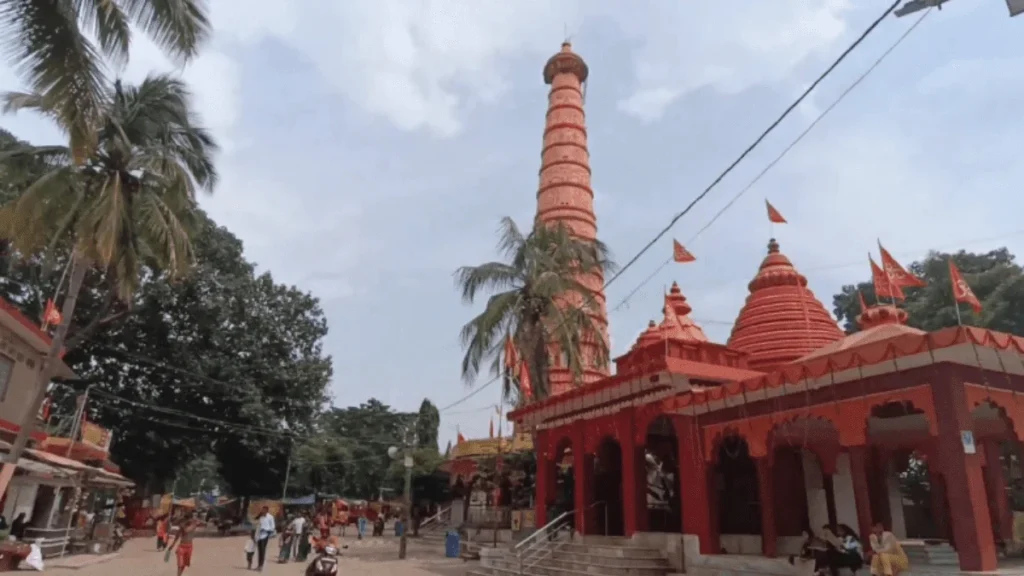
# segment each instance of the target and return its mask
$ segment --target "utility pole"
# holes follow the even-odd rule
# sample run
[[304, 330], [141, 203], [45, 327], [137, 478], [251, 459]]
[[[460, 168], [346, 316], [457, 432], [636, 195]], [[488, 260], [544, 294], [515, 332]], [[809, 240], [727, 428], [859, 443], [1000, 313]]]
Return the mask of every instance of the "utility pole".
[[403, 529], [400, 538], [399, 559], [405, 559], [407, 554], [407, 538], [410, 528], [412, 502], [411, 485], [414, 460], [412, 452], [416, 443], [415, 434], [415, 421], [406, 428], [402, 449], [393, 446], [388, 449], [388, 456], [396, 460], [401, 457], [405, 470], [402, 521]]
[[290, 474], [292, 463], [292, 453], [290, 448], [287, 462], [286, 473], [283, 486], [282, 499], [283, 500], [287, 498], [287, 492], [290, 478]]

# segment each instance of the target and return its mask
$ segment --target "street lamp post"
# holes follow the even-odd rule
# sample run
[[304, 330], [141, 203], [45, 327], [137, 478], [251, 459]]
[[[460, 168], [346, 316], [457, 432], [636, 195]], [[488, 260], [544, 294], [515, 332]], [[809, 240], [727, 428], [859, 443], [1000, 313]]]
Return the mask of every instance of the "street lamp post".
[[405, 559], [407, 554], [407, 536], [410, 529], [411, 508], [412, 504], [411, 489], [412, 470], [414, 464], [414, 460], [408, 446], [403, 450], [393, 446], [388, 449], [388, 455], [393, 459], [398, 459], [401, 455], [405, 471], [402, 520], [403, 526], [400, 538], [399, 559]]

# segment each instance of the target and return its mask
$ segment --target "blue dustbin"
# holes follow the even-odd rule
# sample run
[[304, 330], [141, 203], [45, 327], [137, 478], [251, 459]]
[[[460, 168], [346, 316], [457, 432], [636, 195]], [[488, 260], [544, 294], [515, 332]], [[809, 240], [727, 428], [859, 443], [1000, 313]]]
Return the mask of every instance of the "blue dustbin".
[[396, 520], [394, 528], [396, 538], [402, 536], [404, 529], [404, 523], [400, 520]]
[[448, 558], [455, 558], [459, 557], [460, 551], [460, 537], [458, 532], [454, 530], [450, 530], [446, 532], [445, 543], [445, 556]]

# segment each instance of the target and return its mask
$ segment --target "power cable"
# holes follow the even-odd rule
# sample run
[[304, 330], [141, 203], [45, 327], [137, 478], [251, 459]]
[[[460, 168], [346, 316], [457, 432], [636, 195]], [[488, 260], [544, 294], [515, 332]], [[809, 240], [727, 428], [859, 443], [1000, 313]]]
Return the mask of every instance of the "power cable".
[[605, 283], [604, 290], [621, 276], [634, 264], [683, 217], [704, 198], [737, 166], [794, 110], [810, 95], [813, 91], [851, 53], [898, 7], [903, 0], [895, 0], [880, 16], [876, 18], [856, 40], [840, 54], [838, 58], [802, 92], [800, 96], [790, 104], [776, 120], [753, 141], [723, 172], [680, 212], [673, 217], [667, 225]]
[[[688, 245], [692, 243], [703, 233], [707, 230], [742, 197], [751, 189], [769, 172], [857, 87], [917, 28], [931, 11], [930, 7], [891, 45], [826, 108], [776, 157], [744, 187], [735, 195], [701, 228], [687, 241]], [[630, 298], [657, 276], [663, 269], [673, 262], [673, 258], [669, 258], [659, 266], [610, 311], [614, 313], [628, 302]]]

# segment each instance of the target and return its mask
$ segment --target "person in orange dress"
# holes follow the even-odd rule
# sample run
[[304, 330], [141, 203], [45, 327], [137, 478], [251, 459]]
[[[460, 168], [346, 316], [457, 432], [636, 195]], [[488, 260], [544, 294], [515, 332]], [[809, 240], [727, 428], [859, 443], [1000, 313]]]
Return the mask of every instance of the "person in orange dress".
[[157, 519], [156, 524], [157, 551], [162, 551], [168, 546], [168, 520], [167, 515], [163, 515]]

